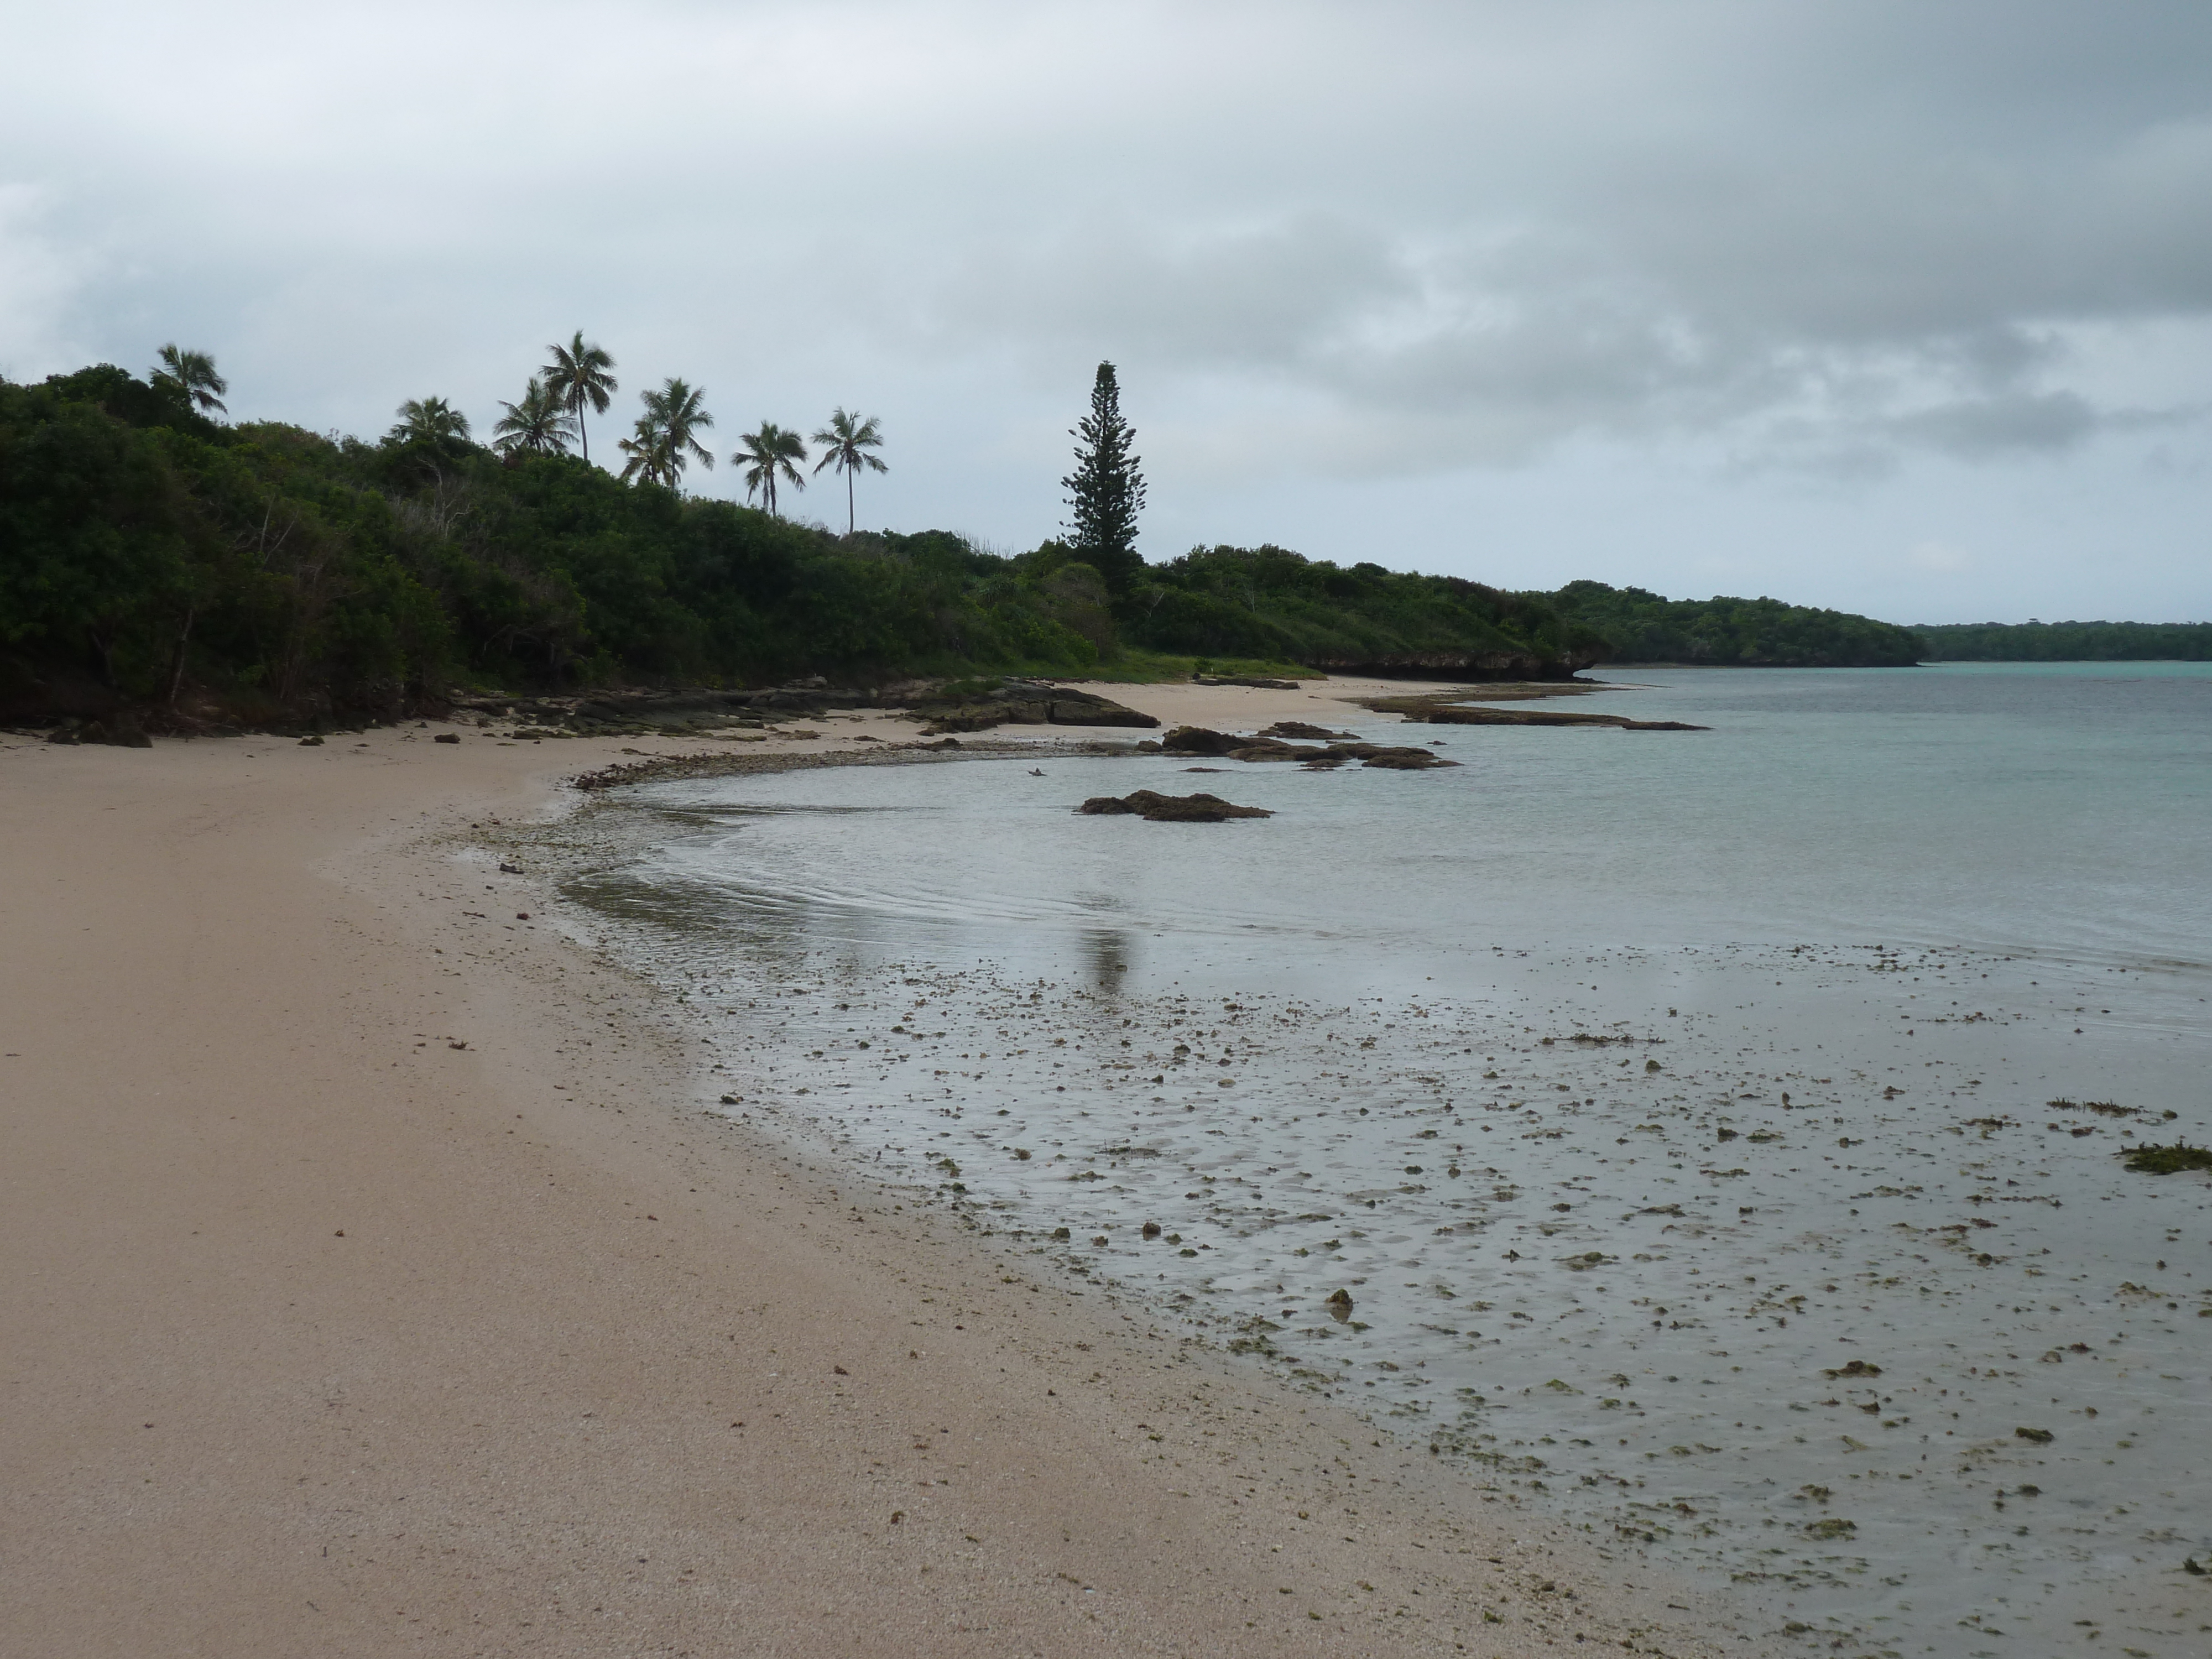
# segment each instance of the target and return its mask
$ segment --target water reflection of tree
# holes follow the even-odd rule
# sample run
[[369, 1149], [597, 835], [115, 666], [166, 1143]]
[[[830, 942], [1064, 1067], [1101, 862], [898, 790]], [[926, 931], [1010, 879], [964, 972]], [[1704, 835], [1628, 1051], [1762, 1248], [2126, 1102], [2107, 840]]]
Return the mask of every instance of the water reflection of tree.
[[1119, 994], [1134, 947], [1133, 936], [1120, 929], [1093, 929], [1082, 935], [1085, 963], [1093, 988], [1104, 994]]

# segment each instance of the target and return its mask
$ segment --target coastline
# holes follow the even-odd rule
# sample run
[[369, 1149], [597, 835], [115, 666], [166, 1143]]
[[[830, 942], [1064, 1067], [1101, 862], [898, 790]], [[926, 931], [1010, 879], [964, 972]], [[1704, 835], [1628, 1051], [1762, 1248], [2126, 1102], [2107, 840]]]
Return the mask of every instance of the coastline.
[[[304, 748], [272, 738], [160, 744], [152, 751], [0, 744], [0, 813], [11, 854], [5, 994], [7, 1328], [13, 1334], [0, 1585], [25, 1648], [49, 1654], [386, 1652], [402, 1639], [453, 1652], [971, 1651], [1130, 1652], [1530, 1651], [1583, 1638], [1686, 1656], [1723, 1638], [1729, 1610], [1638, 1568], [1625, 1572], [1529, 1516], [1491, 1514], [1443, 1470], [1255, 1369], [1186, 1349], [1104, 1292], [1030, 1278], [978, 1241], [753, 1129], [700, 1111], [697, 1042], [630, 978], [514, 909], [456, 855], [475, 826], [558, 811], [557, 779], [641, 753], [699, 753], [695, 741], [436, 744], [407, 727]], [[1259, 725], [1368, 688], [1107, 687], [1129, 705], [1199, 725]], [[754, 752], [808, 753], [913, 736], [911, 725], [875, 718]]]

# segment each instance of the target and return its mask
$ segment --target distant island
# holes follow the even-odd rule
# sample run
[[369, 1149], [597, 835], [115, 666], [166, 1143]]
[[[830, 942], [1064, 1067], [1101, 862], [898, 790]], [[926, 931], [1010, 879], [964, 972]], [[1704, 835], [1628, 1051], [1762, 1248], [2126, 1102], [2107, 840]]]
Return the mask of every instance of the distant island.
[[555, 690], [614, 684], [753, 687], [818, 675], [850, 685], [1006, 674], [1132, 680], [1332, 672], [1468, 680], [1563, 678], [1601, 662], [1761, 666], [1907, 665], [1927, 658], [2207, 656], [2212, 627], [2100, 623], [1914, 629], [1763, 598], [1681, 600], [1593, 581], [1516, 593], [1464, 579], [1309, 559], [1283, 548], [1217, 546], [1148, 564], [1133, 550], [1143, 489], [1110, 364], [1102, 364], [1071, 489], [1069, 536], [1008, 556], [946, 532], [859, 532], [851, 527], [854, 478], [883, 468], [879, 425], [840, 408], [812, 441], [844, 476], [847, 532], [783, 517], [775, 490], [804, 487], [799, 432], [763, 421], [731, 458], [764, 503], [759, 507], [684, 492], [684, 467], [713, 462], [702, 392], [677, 380], [647, 392], [621, 477], [565, 452], [611, 361], [578, 335], [481, 446], [444, 399], [410, 400], [392, 431], [372, 441], [276, 422], [225, 422], [212, 359], [170, 346], [146, 379], [106, 364], [24, 386], [0, 380], [0, 721], [23, 725], [127, 708], [153, 729], [315, 720], [378, 720], [436, 706], [466, 690]]
[[1916, 625], [1912, 629], [1926, 660], [2071, 661], [2212, 660], [2212, 623], [2157, 623], [2072, 621], [2052, 623], [2033, 621], [2017, 624], [2001, 623]]

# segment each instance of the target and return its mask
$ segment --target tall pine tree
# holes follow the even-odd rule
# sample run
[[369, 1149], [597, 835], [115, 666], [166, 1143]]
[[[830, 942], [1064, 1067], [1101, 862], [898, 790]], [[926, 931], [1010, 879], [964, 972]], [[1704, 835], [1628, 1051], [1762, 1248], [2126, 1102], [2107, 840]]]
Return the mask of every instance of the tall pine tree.
[[1146, 485], [1131, 448], [1135, 434], [1120, 413], [1115, 368], [1109, 362], [1097, 367], [1089, 413], [1070, 434], [1078, 438], [1076, 470], [1062, 481], [1073, 516], [1066, 527], [1076, 556], [1097, 569], [1110, 592], [1117, 596], [1128, 591], [1145, 566], [1135, 547], [1137, 517], [1146, 501]]

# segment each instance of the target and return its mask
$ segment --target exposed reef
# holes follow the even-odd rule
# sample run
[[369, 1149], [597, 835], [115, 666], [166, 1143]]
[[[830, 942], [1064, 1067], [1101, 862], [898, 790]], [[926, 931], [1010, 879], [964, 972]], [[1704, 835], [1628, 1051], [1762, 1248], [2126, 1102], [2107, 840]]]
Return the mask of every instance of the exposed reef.
[[1137, 815], [1149, 822], [1191, 823], [1217, 823], [1236, 818], [1266, 818], [1274, 815], [1269, 810], [1234, 805], [1209, 793], [1200, 793], [1185, 796], [1169, 796], [1148, 790], [1139, 790], [1121, 798], [1104, 796], [1088, 799], [1076, 810], [1079, 815]]

